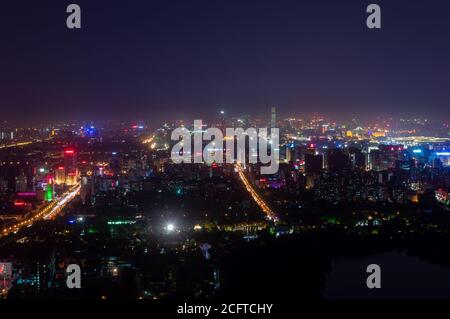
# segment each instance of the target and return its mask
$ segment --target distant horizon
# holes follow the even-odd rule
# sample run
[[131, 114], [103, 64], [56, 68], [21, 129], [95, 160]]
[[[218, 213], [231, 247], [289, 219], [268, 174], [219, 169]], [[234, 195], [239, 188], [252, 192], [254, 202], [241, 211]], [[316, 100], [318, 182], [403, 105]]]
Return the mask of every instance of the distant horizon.
[[[147, 124], [154, 124], [161, 125], [165, 123], [174, 123], [180, 120], [189, 123], [197, 119], [212, 123], [219, 120], [220, 112], [213, 113], [209, 112], [202, 116], [193, 117], [191, 116], [187, 117], [179, 116], [180, 117], [162, 116], [157, 117], [131, 116], [127, 118], [82, 118], [72, 117], [40, 121], [32, 121], [9, 119], [3, 119], [0, 123], [0, 127], [7, 125], [14, 125], [15, 127], [26, 126], [38, 126], [53, 125], [68, 122], [86, 123], [90, 122], [97, 123], [113, 122], [122, 123], [136, 123], [141, 122]], [[412, 120], [416, 119], [421, 120], [427, 120], [432, 123], [449, 124], [449, 120], [441, 118], [434, 118], [422, 115], [398, 116], [380, 114], [375, 117], [365, 115], [357, 116], [346, 116], [334, 117], [318, 112], [311, 112], [307, 114], [295, 115], [282, 112], [277, 107], [277, 120], [285, 120], [291, 118], [306, 120], [310, 120], [315, 116], [319, 116], [323, 117], [325, 121], [340, 123], [344, 124], [352, 121], [357, 120], [365, 124], [374, 124], [381, 121], [389, 121]], [[264, 114], [256, 115], [248, 113], [234, 113], [225, 115], [229, 118], [232, 119], [248, 116], [255, 120], [270, 121], [270, 106]]]

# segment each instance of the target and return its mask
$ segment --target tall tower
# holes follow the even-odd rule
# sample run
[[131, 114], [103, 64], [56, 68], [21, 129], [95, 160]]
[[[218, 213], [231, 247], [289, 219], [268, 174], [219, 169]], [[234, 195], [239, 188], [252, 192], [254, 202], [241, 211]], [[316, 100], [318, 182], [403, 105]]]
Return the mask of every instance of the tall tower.
[[275, 128], [276, 126], [276, 107], [272, 107], [271, 110], [271, 128]]
[[44, 190], [44, 200], [48, 202], [51, 202], [54, 198], [54, 180], [52, 176], [48, 176], [47, 179], [47, 183], [43, 184]]
[[227, 121], [226, 112], [223, 110], [221, 110], [220, 113], [219, 122], [220, 120], [219, 125], [221, 126], [220, 128], [222, 129], [223, 133], [225, 133], [225, 129], [227, 126]]
[[65, 177], [65, 181], [66, 185], [71, 186], [75, 185], [77, 181], [77, 177], [78, 173], [77, 168], [77, 160], [76, 153], [74, 149], [69, 148], [64, 150], [63, 158], [64, 158]]

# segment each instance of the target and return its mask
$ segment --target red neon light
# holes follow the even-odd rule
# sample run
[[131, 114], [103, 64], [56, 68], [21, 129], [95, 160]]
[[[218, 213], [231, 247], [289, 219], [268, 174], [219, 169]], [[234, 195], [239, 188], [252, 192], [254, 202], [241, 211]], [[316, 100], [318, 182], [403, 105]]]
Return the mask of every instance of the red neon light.
[[21, 192], [17, 193], [17, 196], [34, 196], [37, 194], [34, 192]]
[[26, 203], [22, 201], [15, 201], [14, 204], [14, 206], [26, 206]]
[[65, 154], [74, 154], [74, 150], [67, 150], [66, 149]]
[[64, 170], [64, 166], [60, 166], [59, 165], [58, 170]]

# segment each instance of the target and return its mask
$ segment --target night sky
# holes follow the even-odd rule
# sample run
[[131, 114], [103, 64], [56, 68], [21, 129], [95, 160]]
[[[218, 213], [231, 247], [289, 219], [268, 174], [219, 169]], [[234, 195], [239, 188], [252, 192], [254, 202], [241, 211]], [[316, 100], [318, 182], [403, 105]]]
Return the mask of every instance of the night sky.
[[[221, 108], [233, 115], [251, 114], [268, 118], [271, 105], [278, 105], [279, 115], [305, 116], [315, 110], [336, 119], [379, 116], [422, 116], [445, 119], [450, 115], [450, 4], [447, 0], [397, 0], [381, 1], [333, 0], [295, 1], [273, 0], [174, 0], [148, 1], [55, 0], [24, 1], [16, 0], [0, 5], [0, 119], [29, 122], [71, 119], [139, 119], [149, 120], [213, 118]], [[382, 7], [382, 30], [369, 30], [366, 26], [366, 6], [376, 2]], [[80, 4], [82, 11], [82, 30], [66, 29], [66, 6], [71, 3]]]

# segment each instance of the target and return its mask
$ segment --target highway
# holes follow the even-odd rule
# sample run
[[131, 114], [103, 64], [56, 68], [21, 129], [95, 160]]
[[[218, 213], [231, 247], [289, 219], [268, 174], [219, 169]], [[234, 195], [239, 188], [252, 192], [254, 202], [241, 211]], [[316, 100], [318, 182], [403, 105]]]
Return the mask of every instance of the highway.
[[279, 220], [278, 215], [273, 212], [267, 204], [256, 191], [249, 181], [245, 175], [244, 169], [242, 168], [241, 164], [237, 163], [236, 162], [235, 167], [235, 168], [248, 193], [252, 196], [253, 199], [256, 203], [266, 215], [267, 219], [272, 220], [277, 223]]
[[0, 149], [12, 148], [17, 147], [29, 145], [35, 142], [36, 141], [28, 141], [26, 142], [20, 142], [12, 144], [2, 145], [0, 145]]
[[18, 147], [26, 146], [34, 143], [38, 143], [51, 140], [53, 138], [51, 137], [44, 139], [38, 139], [27, 141], [18, 142], [11, 144], [0, 144], [0, 150], [5, 149], [13, 148]]
[[49, 211], [47, 215], [46, 213], [43, 218], [44, 219], [46, 220], [51, 219], [58, 215], [67, 204], [68, 203], [74, 199], [79, 193], [81, 188], [81, 184], [79, 182], [78, 184], [74, 186], [60, 198], [54, 208]]
[[78, 183], [60, 197], [54, 200], [49, 204], [40, 210], [35, 212], [31, 215], [20, 221], [15, 222], [9, 225], [2, 229], [0, 233], [0, 237], [5, 236], [13, 232], [16, 232], [22, 228], [31, 226], [35, 222], [42, 219], [47, 220], [53, 218], [62, 211], [62, 210], [70, 201], [74, 199], [79, 192], [81, 188], [80, 182]]
[[151, 144], [154, 140], [156, 136], [154, 135], [151, 136], [142, 141], [142, 144]]

